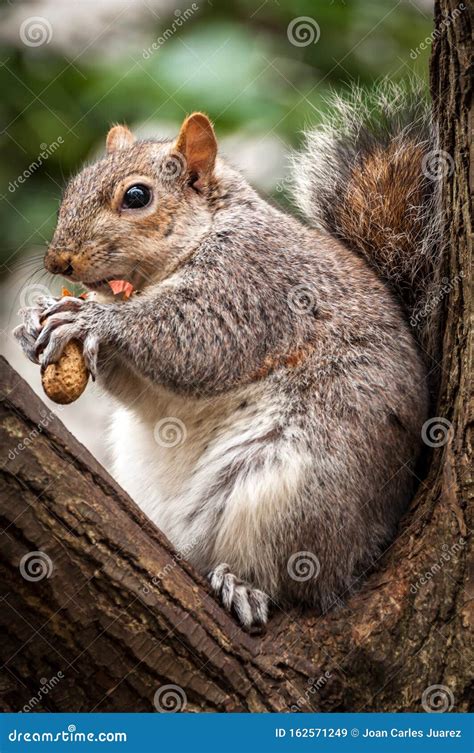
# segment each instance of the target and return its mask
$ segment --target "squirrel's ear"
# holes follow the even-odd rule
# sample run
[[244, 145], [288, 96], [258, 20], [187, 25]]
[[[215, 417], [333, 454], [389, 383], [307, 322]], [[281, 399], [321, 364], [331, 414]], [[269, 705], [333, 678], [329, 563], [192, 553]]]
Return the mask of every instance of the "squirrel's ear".
[[183, 123], [174, 148], [183, 155], [186, 162], [186, 169], [189, 174], [196, 176], [194, 184], [198, 188], [200, 182], [206, 180], [212, 173], [217, 152], [217, 143], [212, 125], [208, 117], [202, 113], [197, 112], [190, 115]]
[[107, 153], [110, 153], [127, 148], [133, 144], [135, 140], [135, 138], [127, 126], [119, 125], [115, 125], [109, 131], [106, 140], [106, 149]]

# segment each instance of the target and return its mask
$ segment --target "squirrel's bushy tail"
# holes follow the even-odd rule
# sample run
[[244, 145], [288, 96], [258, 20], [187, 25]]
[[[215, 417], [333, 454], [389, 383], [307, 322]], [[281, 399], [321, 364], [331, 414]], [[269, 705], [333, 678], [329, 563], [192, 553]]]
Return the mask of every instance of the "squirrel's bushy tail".
[[436, 317], [430, 307], [430, 301], [436, 293], [440, 260], [440, 190], [443, 171], [451, 169], [450, 157], [438, 149], [425, 90], [413, 86], [402, 88], [390, 83], [384, 83], [367, 92], [354, 88], [346, 97], [334, 96], [329, 103], [330, 116], [324, 116], [322, 124], [307, 133], [305, 147], [294, 159], [294, 196], [297, 204], [312, 225], [327, 231], [364, 256], [396, 293], [406, 308], [411, 325], [416, 328], [420, 343], [432, 355], [436, 354]]

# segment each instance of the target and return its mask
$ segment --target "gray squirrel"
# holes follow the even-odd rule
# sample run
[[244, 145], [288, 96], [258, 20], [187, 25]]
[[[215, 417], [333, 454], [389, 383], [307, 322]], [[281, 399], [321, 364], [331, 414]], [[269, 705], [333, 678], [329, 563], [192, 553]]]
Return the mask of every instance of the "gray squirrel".
[[[358, 89], [345, 99], [335, 98], [331, 119], [307, 134], [305, 146], [294, 159], [294, 198], [306, 221], [290, 216], [261, 198], [242, 176], [219, 156], [213, 126], [205, 114], [195, 112], [185, 120], [176, 140], [136, 140], [126, 126], [114, 126], [107, 135], [106, 155], [73, 177], [65, 190], [54, 236], [45, 258], [46, 270], [83, 284], [94, 293], [93, 299], [47, 298], [22, 312], [23, 323], [14, 331], [28, 357], [43, 366], [55, 362], [70, 339], [82, 340], [88, 370], [117, 402], [110, 433], [115, 478], [188, 560], [209, 578], [212, 590], [246, 629], [265, 625], [271, 603], [283, 608], [297, 604], [323, 613], [350, 596], [393, 538], [416, 485], [416, 469], [422, 447], [421, 430], [429, 411], [428, 369], [424, 353], [431, 334], [409, 325], [409, 317], [424, 305], [437, 268], [438, 183], [429, 173], [429, 158], [437, 150], [427, 106], [419, 95], [386, 84], [366, 96]], [[127, 301], [115, 301], [106, 281], [127, 280], [137, 292]]]

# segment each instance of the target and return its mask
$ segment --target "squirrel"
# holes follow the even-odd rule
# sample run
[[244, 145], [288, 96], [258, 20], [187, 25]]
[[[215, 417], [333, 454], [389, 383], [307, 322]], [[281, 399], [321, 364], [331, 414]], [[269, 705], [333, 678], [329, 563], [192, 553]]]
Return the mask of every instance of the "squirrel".
[[[331, 119], [308, 133], [302, 150], [294, 158], [294, 198], [305, 218], [292, 217], [260, 196], [236, 169], [219, 155], [213, 124], [199, 111], [186, 118], [176, 139], [137, 140], [126, 126], [114, 125], [107, 135], [106, 154], [70, 180], [64, 193], [53, 238], [44, 259], [47, 271], [84, 284], [95, 298], [47, 298], [21, 312], [23, 321], [15, 333], [27, 355], [43, 367], [55, 362], [71, 339], [81, 340], [88, 370], [117, 404], [110, 431], [114, 477], [175, 546], [209, 581], [212, 591], [246, 629], [262, 629], [272, 607], [303, 606], [323, 614], [352, 594], [392, 540], [416, 487], [422, 444], [421, 431], [430, 408], [429, 332], [409, 325], [409, 318], [424, 305], [438, 266], [437, 223], [438, 185], [424, 168], [437, 144], [427, 105], [417, 93], [410, 95], [390, 85], [365, 96], [360, 90], [334, 101]], [[114, 301], [106, 282], [112, 278], [129, 281], [137, 292], [127, 301]]]

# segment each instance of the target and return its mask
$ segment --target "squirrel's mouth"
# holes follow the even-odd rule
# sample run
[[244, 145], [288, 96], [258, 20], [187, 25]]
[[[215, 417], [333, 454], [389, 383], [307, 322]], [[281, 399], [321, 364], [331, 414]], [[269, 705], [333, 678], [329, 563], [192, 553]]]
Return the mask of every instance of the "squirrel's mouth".
[[126, 299], [133, 294], [141, 292], [149, 281], [148, 279], [134, 270], [131, 274], [122, 274], [118, 273], [110, 275], [104, 278], [96, 280], [81, 280], [82, 284], [91, 292], [114, 296], [118, 293], [123, 293]]

